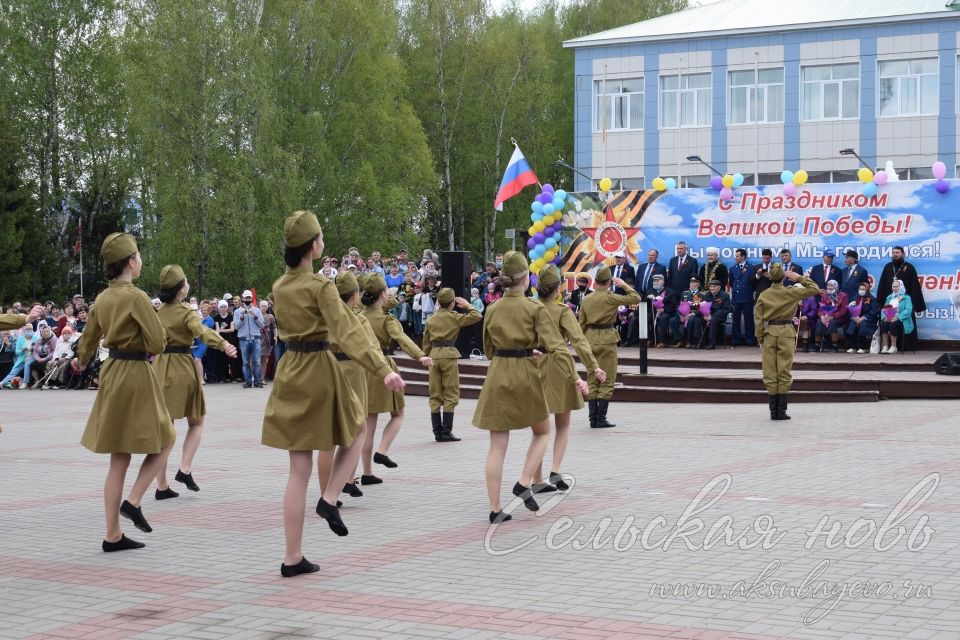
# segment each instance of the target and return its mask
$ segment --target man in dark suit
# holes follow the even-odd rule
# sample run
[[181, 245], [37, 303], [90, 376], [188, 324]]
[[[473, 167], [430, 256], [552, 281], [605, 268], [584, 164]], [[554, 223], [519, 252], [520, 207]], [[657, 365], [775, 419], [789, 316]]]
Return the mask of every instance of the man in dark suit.
[[[615, 253], [615, 265], [610, 267], [612, 276], [615, 279], [619, 278], [632, 287], [635, 287], [635, 271], [633, 267], [627, 263], [625, 254], [622, 250]], [[616, 294], [624, 295], [628, 292], [621, 287], [612, 286], [611, 291]]]
[[764, 248], [761, 253], [762, 256], [761, 263], [755, 267], [752, 280], [755, 294], [754, 301], [765, 290], [770, 287], [771, 283], [769, 276], [769, 271], [772, 264], [772, 250], [768, 248]]
[[[647, 255], [647, 262], [638, 266], [636, 270], [636, 290], [640, 293], [644, 300], [643, 304], [647, 304], [647, 313], [648, 329], [647, 334], [650, 340], [654, 340], [653, 310], [648, 299], [648, 295], [652, 292], [653, 286], [653, 277], [656, 275], [666, 276], [666, 267], [658, 262], [659, 253], [657, 249], [650, 249]], [[629, 335], [634, 336], [638, 327], [632, 326]], [[661, 288], [664, 282], [661, 279]], [[638, 322], [635, 318], [634, 325]]]
[[783, 267], [784, 272], [791, 271], [803, 276], [803, 270], [801, 266], [793, 262], [790, 250], [786, 249], [782, 249], [779, 254], [781, 263]]
[[709, 343], [706, 349], [713, 350], [722, 339], [726, 320], [731, 310], [731, 298], [722, 288], [722, 284], [720, 280], [715, 279], [709, 282], [709, 294], [707, 298], [711, 303], [710, 315], [703, 317], [706, 324], [704, 331], [708, 331]]
[[732, 323], [732, 345], [737, 346], [743, 344], [750, 346], [756, 345], [753, 311], [754, 303], [754, 292], [753, 288], [754, 276], [754, 267], [747, 263], [747, 253], [745, 249], [741, 248], [735, 251], [735, 263], [729, 270], [729, 282], [733, 316]]
[[814, 281], [821, 290], [826, 290], [828, 282], [832, 280], [839, 282], [841, 281], [841, 273], [839, 269], [833, 265], [834, 253], [831, 249], [826, 249], [823, 254], [823, 260], [822, 264], [811, 268], [810, 278]]
[[859, 296], [859, 290], [861, 285], [865, 285], [868, 290], [870, 289], [868, 270], [858, 264], [859, 255], [856, 250], [848, 249], [845, 253], [845, 261], [846, 265], [841, 272], [841, 279], [837, 279], [841, 284], [841, 291], [847, 294], [848, 300], [853, 300]]
[[676, 314], [679, 297], [674, 291], [664, 287], [665, 276], [661, 273], [652, 277], [652, 283], [649, 290], [644, 297], [653, 306], [654, 331], [650, 335], [655, 337], [656, 347], [663, 348], [669, 345], [668, 331], [673, 318]]
[[577, 288], [571, 293], [570, 300], [574, 307], [574, 312], [577, 313], [584, 298], [592, 292], [589, 288], [589, 278], [585, 275], [580, 275], [577, 279]]
[[687, 244], [682, 241], [677, 243], [676, 248], [676, 256], [670, 259], [667, 273], [666, 286], [675, 292], [681, 292], [686, 291], [689, 287], [689, 283], [691, 278], [698, 275], [699, 267], [697, 260], [687, 255]]

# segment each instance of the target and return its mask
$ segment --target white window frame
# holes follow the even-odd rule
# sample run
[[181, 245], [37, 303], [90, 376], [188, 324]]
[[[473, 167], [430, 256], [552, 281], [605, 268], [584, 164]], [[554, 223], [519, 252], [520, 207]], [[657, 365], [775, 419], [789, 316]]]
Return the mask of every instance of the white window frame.
[[[861, 93], [862, 81], [862, 65], [858, 62], [838, 62], [830, 64], [815, 64], [801, 65], [799, 77], [800, 85], [800, 96], [799, 109], [801, 122], [817, 122], [852, 121], [860, 119], [862, 112], [862, 97]], [[855, 80], [857, 84], [857, 111], [855, 116], [843, 117], [843, 83], [848, 82], [855, 82], [852, 78], [821, 80], [812, 81], [808, 82], [804, 80], [804, 70], [811, 68], [845, 66], [848, 65], [857, 65], [857, 76]], [[805, 114], [805, 96], [807, 89], [806, 84], [820, 84], [820, 117], [808, 119]], [[823, 86], [827, 83], [839, 83], [838, 94], [838, 117], [824, 117], [824, 93]]]
[[[904, 58], [900, 57], [880, 59], [876, 60], [876, 118], [884, 119], [939, 116], [940, 90], [940, 65], [939, 54]], [[934, 75], [937, 81], [935, 83], [937, 93], [933, 102], [936, 108], [932, 112], [902, 113], [887, 115], [880, 114], [882, 109], [880, 96], [882, 80], [880, 73], [880, 68], [882, 63], [903, 62], [911, 63], [920, 60], [935, 60], [937, 70], [935, 74], [927, 74], [911, 73], [905, 76], [891, 76], [901, 80], [905, 78], [915, 78], [917, 82], [917, 97], [918, 109], [922, 102], [922, 80], [924, 76]]]
[[[645, 105], [645, 92], [644, 77], [640, 75], [631, 77], [602, 79], [594, 78], [593, 87], [593, 104], [592, 113], [594, 133], [603, 133], [604, 127], [601, 118], [601, 102], [605, 97], [610, 108], [609, 116], [613, 119], [612, 106], [612, 97], [623, 98], [625, 104], [624, 108], [628, 119], [628, 127], [613, 127], [614, 122], [608, 122], [605, 129], [607, 133], [625, 131], [642, 131], [646, 114]], [[621, 89], [620, 93], [599, 93], [600, 84], [609, 84], [611, 83], [620, 83]], [[632, 113], [631, 104], [634, 100], [639, 100], [641, 113], [637, 127], [630, 117]], [[622, 85], [623, 81], [637, 81], [641, 87], [641, 91], [622, 92]]]
[[[680, 128], [684, 129], [701, 128], [712, 128], [713, 102], [713, 71], [692, 71], [688, 73], [675, 74], [663, 74], [659, 76], [658, 91], [658, 104], [659, 128], [670, 130]], [[698, 120], [699, 112], [697, 108], [697, 92], [708, 92], [706, 115], [706, 123], [682, 124], [682, 100], [684, 94], [693, 94], [694, 120]], [[677, 125], [668, 126], [664, 124], [663, 115], [664, 93], [676, 93]], [[691, 89], [683, 89], [683, 81], [692, 76], [707, 76], [709, 80], [707, 87]], [[664, 79], [679, 78], [679, 89], [664, 90]]]
[[[777, 124], [785, 122], [785, 67], [773, 67], [759, 68], [759, 72], [777, 70], [781, 71], [784, 79], [777, 83], [760, 83], [756, 68], [734, 69], [728, 70], [727, 81], [727, 120], [729, 126], [752, 126], [756, 124]], [[733, 89], [745, 89], [747, 93], [747, 122], [733, 122], [731, 118], [733, 111]], [[783, 109], [780, 120], [767, 120], [770, 87], [781, 87], [781, 101]], [[732, 74], [739, 72], [753, 72], [756, 81], [749, 85], [732, 85]], [[753, 116], [755, 109], [754, 102], [755, 98], [754, 89], [758, 92], [762, 92], [764, 111], [762, 119], [754, 121]]]

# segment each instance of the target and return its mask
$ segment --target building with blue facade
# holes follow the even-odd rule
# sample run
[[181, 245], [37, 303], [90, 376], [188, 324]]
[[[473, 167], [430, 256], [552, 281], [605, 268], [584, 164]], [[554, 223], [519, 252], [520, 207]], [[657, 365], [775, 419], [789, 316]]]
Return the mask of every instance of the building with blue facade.
[[[747, 184], [779, 184], [782, 169], [806, 169], [812, 182], [856, 181], [857, 159], [838, 150], [851, 147], [873, 168], [882, 168], [891, 160], [901, 179], [927, 179], [933, 162], [941, 159], [949, 168], [948, 177], [957, 177], [960, 31], [960, 0], [723, 0], [716, 3], [568, 41], [575, 57], [575, 166], [586, 175], [619, 180], [623, 189], [648, 187], [655, 177], [676, 177], [681, 187], [709, 185], [710, 171], [702, 163], [686, 160], [695, 154], [722, 173], [743, 173]], [[576, 189], [589, 190], [588, 180], [578, 175]]]

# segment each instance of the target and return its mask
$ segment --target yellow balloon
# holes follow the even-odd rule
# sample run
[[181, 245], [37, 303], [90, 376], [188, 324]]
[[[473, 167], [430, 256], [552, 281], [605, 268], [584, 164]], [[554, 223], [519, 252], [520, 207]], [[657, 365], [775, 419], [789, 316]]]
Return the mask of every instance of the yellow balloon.
[[874, 175], [872, 171], [865, 167], [859, 169], [857, 174], [859, 179], [862, 183], [869, 183], [873, 181]]
[[722, 177], [722, 182], [723, 186], [728, 188], [732, 188], [734, 183], [734, 179], [732, 175], [728, 174]]
[[666, 183], [664, 179], [659, 177], [653, 179], [652, 184], [653, 188], [658, 191], [666, 191]]
[[803, 186], [808, 180], [808, 173], [804, 170], [800, 170], [795, 173], [793, 180], [794, 185], [799, 186]]
[[534, 222], [532, 228], [533, 228], [535, 233], [544, 231], [545, 227], [544, 221], [540, 220], [542, 221], [538, 221]]
[[601, 192], [605, 192], [609, 191], [612, 187], [612, 180], [609, 178], [603, 178], [599, 181], [598, 186]]
[[528, 235], [531, 236], [536, 235], [534, 234], [538, 232], [534, 226], [532, 226], [528, 228]]
[[531, 266], [533, 273], [537, 273], [541, 270], [545, 263], [542, 259], [539, 258], [533, 262]]
[[558, 218], [553, 214], [549, 215], [545, 215], [542, 219], [543, 224], [546, 226], [552, 225]]

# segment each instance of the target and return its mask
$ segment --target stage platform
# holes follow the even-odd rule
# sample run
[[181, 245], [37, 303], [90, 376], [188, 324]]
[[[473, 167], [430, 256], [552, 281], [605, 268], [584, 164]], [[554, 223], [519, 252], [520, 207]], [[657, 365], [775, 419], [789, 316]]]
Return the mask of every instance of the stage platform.
[[[648, 374], [639, 374], [639, 348], [619, 348], [619, 378], [614, 393], [614, 401], [639, 402], [733, 403], [755, 402], [766, 403], [767, 395], [763, 385], [759, 348], [738, 347], [713, 350], [671, 349], [648, 349]], [[933, 363], [942, 354], [933, 350], [892, 354], [795, 353], [794, 381], [790, 402], [875, 402], [887, 399], [960, 399], [960, 376], [945, 376], [934, 373]], [[464, 398], [478, 398], [489, 361], [460, 360], [461, 394]], [[411, 395], [428, 395], [427, 370], [399, 351], [395, 357], [407, 383], [406, 392]], [[583, 366], [578, 362], [578, 369], [583, 373]]]

